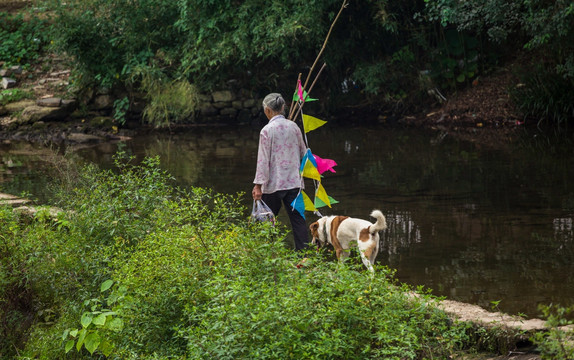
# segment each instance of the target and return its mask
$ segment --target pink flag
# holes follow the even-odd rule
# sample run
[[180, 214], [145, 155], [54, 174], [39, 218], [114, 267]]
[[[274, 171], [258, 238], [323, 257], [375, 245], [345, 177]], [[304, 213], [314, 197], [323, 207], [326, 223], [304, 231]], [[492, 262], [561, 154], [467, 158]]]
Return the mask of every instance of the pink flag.
[[301, 82], [299, 79], [297, 83], [297, 88], [299, 99], [303, 102], [304, 102], [303, 91], [302, 87]]
[[329, 159], [323, 159], [318, 156], [313, 154], [317, 164], [317, 169], [319, 173], [319, 174], [323, 174], [324, 172], [328, 170], [334, 173], [337, 172], [332, 168], [338, 164], [333, 160]]

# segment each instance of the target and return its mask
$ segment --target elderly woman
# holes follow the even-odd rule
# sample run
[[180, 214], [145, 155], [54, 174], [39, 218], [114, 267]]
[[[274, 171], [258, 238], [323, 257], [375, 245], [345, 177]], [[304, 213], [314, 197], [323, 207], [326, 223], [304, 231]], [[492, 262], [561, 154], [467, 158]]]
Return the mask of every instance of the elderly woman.
[[282, 202], [285, 206], [291, 223], [296, 250], [303, 250], [308, 244], [307, 226], [304, 219], [299, 212], [293, 209], [290, 205], [297, 196], [303, 184], [299, 171], [300, 164], [306, 148], [300, 128], [292, 121], [284, 118], [285, 101], [279, 93], [271, 93], [263, 99], [263, 110], [269, 121], [267, 125], [260, 132], [256, 172], [252, 194], [254, 200], [262, 199], [270, 208], [277, 217]]

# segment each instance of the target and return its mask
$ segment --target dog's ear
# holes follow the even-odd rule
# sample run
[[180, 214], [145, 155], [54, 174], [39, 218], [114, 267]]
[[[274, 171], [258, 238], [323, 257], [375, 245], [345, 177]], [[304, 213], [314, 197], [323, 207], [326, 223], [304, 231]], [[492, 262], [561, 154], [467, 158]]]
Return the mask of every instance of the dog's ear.
[[317, 232], [319, 227], [319, 223], [317, 222], [312, 223], [309, 227], [309, 228], [312, 234], [316, 233]]

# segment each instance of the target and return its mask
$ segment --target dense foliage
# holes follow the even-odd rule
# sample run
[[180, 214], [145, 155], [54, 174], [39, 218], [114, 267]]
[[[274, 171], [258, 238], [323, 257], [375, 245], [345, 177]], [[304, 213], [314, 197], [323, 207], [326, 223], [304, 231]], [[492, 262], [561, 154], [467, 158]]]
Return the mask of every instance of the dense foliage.
[[470, 32], [488, 37], [489, 42], [506, 45], [511, 51], [519, 53], [522, 48], [529, 51], [525, 54], [531, 58], [519, 75], [522, 81], [519, 87], [512, 91], [515, 102], [526, 117], [560, 124], [574, 119], [574, 106], [571, 100], [574, 93], [574, 2], [567, 0], [527, 0], [523, 1], [501, 0], [478, 1], [474, 0], [461, 2], [454, 0], [425, 0], [427, 19], [441, 22], [443, 26], [454, 25], [459, 32]]
[[25, 67], [38, 58], [41, 49], [49, 43], [49, 38], [46, 31], [48, 27], [47, 22], [36, 17], [25, 19], [23, 14], [12, 15], [4, 12], [0, 12], [0, 61], [6, 63], [3, 65], [22, 65]]
[[[291, 91], [298, 72], [305, 74], [318, 52], [342, 1], [328, 0], [270, 2], [259, 0], [236, 1], [190, 0], [177, 1], [157, 0], [128, 1], [84, 0], [61, 1], [46, 0], [47, 8], [55, 11], [53, 39], [58, 48], [73, 57], [78, 68], [77, 84], [82, 86], [125, 87], [133, 94], [144, 94], [152, 105], [146, 115], [148, 122], [162, 125], [162, 121], [181, 121], [189, 118], [198, 102], [195, 93], [229, 85], [229, 81], [264, 93], [270, 90]], [[561, 106], [563, 94], [572, 94], [574, 83], [574, 5], [569, 0], [490, 0], [486, 1], [426, 0], [351, 0], [336, 25], [322, 59], [328, 66], [319, 86], [327, 111], [351, 103], [371, 104], [401, 113], [436, 99], [428, 94], [449, 93], [469, 84], [478, 77], [522, 54], [523, 72], [522, 89], [517, 89], [514, 99], [526, 117], [561, 122], [570, 121], [574, 116], [572, 106]], [[5, 29], [0, 35], [7, 38], [5, 47], [18, 43], [19, 49], [10, 51], [12, 56], [45, 41], [43, 37], [27, 36], [28, 30], [11, 32]], [[181, 97], [184, 82], [192, 96]]]
[[184, 192], [171, 188], [169, 176], [158, 169], [157, 159], [147, 159], [140, 167], [121, 162], [116, 171], [101, 171], [90, 166], [79, 172], [78, 181], [63, 187], [68, 196], [61, 204], [63, 211], [54, 219], [46, 208], [29, 220], [5, 207], [0, 209], [0, 300], [0, 358], [74, 359], [110, 357], [114, 359], [283, 358], [287, 359], [418, 358], [450, 354], [468, 341], [466, 326], [453, 326], [443, 313], [434, 309], [428, 296], [408, 297], [408, 289], [395, 283], [390, 270], [380, 267], [372, 278], [357, 261], [340, 266], [313, 253], [303, 268], [295, 267], [302, 258], [284, 245], [284, 229], [265, 223], [246, 222], [246, 209], [238, 204], [239, 197], [214, 194], [199, 188]]

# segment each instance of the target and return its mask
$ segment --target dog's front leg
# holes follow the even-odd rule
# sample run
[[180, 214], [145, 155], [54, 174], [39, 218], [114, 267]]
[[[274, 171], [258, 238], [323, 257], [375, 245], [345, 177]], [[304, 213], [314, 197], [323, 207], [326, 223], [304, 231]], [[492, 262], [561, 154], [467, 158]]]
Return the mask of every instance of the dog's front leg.
[[371, 273], [374, 273], [374, 269], [371, 262], [364, 253], [364, 251], [360, 250], [359, 250], [361, 258], [363, 263]]

